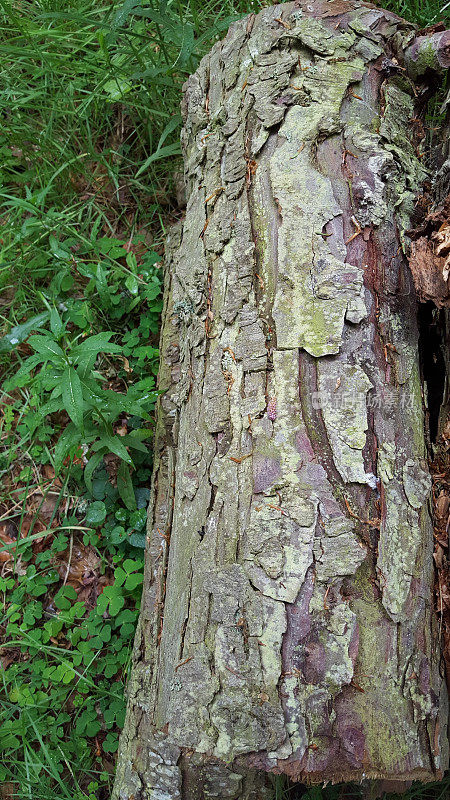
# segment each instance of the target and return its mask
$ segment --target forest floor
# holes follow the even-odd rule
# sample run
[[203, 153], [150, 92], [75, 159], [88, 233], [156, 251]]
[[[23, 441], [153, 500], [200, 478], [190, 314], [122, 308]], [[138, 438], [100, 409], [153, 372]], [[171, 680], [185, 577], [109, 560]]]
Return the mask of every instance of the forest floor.
[[[183, 214], [178, 178], [181, 167], [179, 138], [181, 85], [203, 55], [237, 15], [259, 10], [265, 3], [249, 0], [110, 0], [101, 5], [93, 0], [0, 0], [0, 217], [2, 229], [0, 241], [0, 588], [0, 797], [32, 800], [106, 800], [110, 796], [119, 736], [125, 713], [124, 688], [139, 607], [150, 478], [162, 288], [161, 264], [166, 228]], [[435, 0], [394, 0], [383, 4], [422, 27], [449, 17], [450, 2]], [[276, 778], [273, 799], [340, 800], [361, 796], [359, 786], [291, 787]], [[438, 800], [450, 797], [450, 776], [438, 785], [413, 787], [405, 797]]]

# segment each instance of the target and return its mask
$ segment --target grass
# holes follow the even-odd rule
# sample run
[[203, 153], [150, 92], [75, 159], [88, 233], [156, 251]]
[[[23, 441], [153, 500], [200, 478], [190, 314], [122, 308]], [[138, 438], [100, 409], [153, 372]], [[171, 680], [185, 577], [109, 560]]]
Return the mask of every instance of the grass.
[[444, 0], [389, 0], [389, 2], [379, 2], [375, 4], [387, 8], [402, 17], [412, 22], [421, 28], [427, 27], [445, 19], [449, 20], [449, 8], [448, 3]]
[[[181, 85], [207, 50], [237, 15], [261, 8], [248, 0], [173, 1], [112, 0], [102, 5], [91, 0], [40, 0], [0, 2], [0, 220], [0, 354], [1, 382], [0, 525], [2, 672], [0, 707], [0, 779], [3, 797], [106, 800], [110, 795], [118, 737], [124, 715], [124, 685], [138, 612], [143, 560], [145, 513], [151, 468], [151, 444], [161, 292], [160, 264], [166, 228], [181, 215], [176, 196], [176, 171], [180, 169], [179, 126]], [[360, 796], [358, 787], [291, 787], [280, 778], [274, 779], [274, 797], [334, 800]], [[440, 5], [433, 0], [396, 0], [385, 5], [422, 26], [440, 19]], [[409, 798], [445, 798], [450, 788], [449, 782], [410, 790]], [[59, 362], [47, 355], [57, 347]]]
[[[165, 228], [178, 214], [171, 167], [179, 161], [180, 87], [203, 53], [244, 6], [216, 2], [197, 5], [154, 3], [65, 3], [53, 2], [0, 5], [1, 134], [0, 240], [0, 311], [4, 337], [0, 342], [3, 411], [2, 426], [0, 537], [3, 541], [2, 602], [3, 660], [0, 745], [3, 757], [0, 772], [4, 795], [22, 798], [107, 798], [110, 793], [118, 735], [124, 716], [124, 683], [137, 616], [142, 575], [145, 515], [151, 464], [145, 441], [151, 436], [161, 295], [160, 262]], [[71, 371], [79, 374], [79, 400], [71, 407], [57, 387]], [[49, 375], [48, 349], [60, 348], [60, 374]], [[94, 337], [96, 348], [72, 368], [73, 355]], [[127, 463], [122, 444], [134, 436], [133, 466]], [[114, 332], [114, 353], [102, 336], [106, 330]], [[91, 388], [103, 398], [94, 409]], [[29, 320], [39, 333], [31, 338]], [[147, 397], [146, 408], [141, 405], [142, 389]]]

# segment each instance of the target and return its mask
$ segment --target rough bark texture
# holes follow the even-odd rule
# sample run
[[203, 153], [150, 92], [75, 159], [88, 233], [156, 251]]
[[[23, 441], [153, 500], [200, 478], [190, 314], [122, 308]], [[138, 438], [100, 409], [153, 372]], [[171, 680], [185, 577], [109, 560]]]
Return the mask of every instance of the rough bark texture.
[[114, 796], [118, 800], [266, 797], [266, 772], [284, 772], [295, 780], [434, 779], [447, 767], [447, 696], [441, 673], [437, 626], [432, 612], [433, 545], [415, 293], [405, 254], [415, 196], [426, 175], [415, 140], [415, 86], [403, 68], [402, 56], [414, 38], [414, 28], [390, 13], [358, 2], [311, 0], [268, 8], [233, 25], [224, 41], [217, 44], [185, 86], [183, 139], [188, 200], [184, 225], [171, 232], [168, 248], [161, 354], [161, 389], [149, 523], [146, 579]]

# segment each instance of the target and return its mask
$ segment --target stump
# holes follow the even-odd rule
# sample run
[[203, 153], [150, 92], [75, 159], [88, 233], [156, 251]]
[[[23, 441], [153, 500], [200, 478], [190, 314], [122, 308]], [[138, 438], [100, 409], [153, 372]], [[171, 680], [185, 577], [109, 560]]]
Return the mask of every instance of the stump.
[[168, 236], [155, 456], [143, 597], [113, 799], [118, 800], [270, 797], [268, 772], [307, 782], [379, 779], [398, 781], [439, 779], [448, 765], [447, 702], [433, 602], [433, 543], [423, 381], [426, 347], [420, 356], [418, 306], [408, 261], [409, 237], [417, 195], [428, 176], [422, 157], [424, 91], [446, 60], [449, 32], [432, 32], [425, 45], [411, 24], [372, 5], [344, 0], [310, 0], [267, 8], [232, 25], [225, 40], [216, 44], [184, 86], [183, 133], [187, 203], [185, 221]]

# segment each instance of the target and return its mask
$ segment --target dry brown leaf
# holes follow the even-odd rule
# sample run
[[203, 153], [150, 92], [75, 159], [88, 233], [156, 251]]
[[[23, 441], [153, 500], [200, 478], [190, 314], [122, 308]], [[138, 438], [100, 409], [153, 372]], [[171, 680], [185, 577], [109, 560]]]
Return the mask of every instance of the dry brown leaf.
[[435, 251], [437, 256], [445, 258], [445, 261], [443, 269], [443, 277], [444, 281], [447, 281], [450, 273], [450, 224], [445, 224], [441, 229], [432, 235], [432, 238], [436, 243]]
[[438, 520], [446, 520], [448, 516], [448, 512], [450, 504], [450, 499], [447, 493], [442, 489], [435, 502], [435, 513]]
[[6, 781], [0, 785], [0, 792], [2, 800], [10, 800], [17, 797], [18, 785], [12, 782]]
[[[16, 540], [17, 540], [17, 530], [12, 522], [7, 520], [7, 522], [0, 524], [0, 564], [4, 564], [10, 561], [14, 557]], [[2, 544], [8, 546], [8, 549], [2, 549]], [[15, 535], [11, 535], [11, 533], [15, 533]]]
[[446, 563], [445, 554], [443, 547], [438, 543], [435, 548], [433, 556], [435, 564], [437, 570], [442, 570]]
[[422, 302], [431, 300], [439, 307], [450, 306], [450, 288], [444, 276], [444, 272], [447, 259], [435, 253], [433, 243], [428, 237], [421, 237], [411, 244], [411, 255], [409, 263], [418, 297]]
[[72, 585], [76, 589], [80, 587], [89, 587], [93, 583], [98, 581], [98, 571], [101, 563], [101, 559], [93, 548], [86, 546], [81, 542], [76, 541], [73, 545], [72, 550], [69, 548], [55, 558], [54, 563], [55, 568], [62, 579], [66, 579], [68, 584]]
[[450, 274], [450, 194], [439, 207], [434, 211], [425, 215], [417, 229], [408, 232], [413, 240], [411, 250], [410, 266], [414, 282], [419, 299], [423, 301], [431, 300], [439, 307], [450, 306], [450, 287], [447, 279]]

